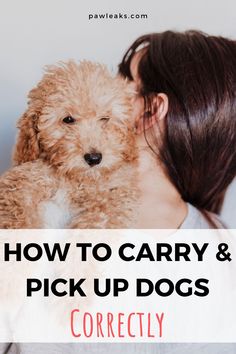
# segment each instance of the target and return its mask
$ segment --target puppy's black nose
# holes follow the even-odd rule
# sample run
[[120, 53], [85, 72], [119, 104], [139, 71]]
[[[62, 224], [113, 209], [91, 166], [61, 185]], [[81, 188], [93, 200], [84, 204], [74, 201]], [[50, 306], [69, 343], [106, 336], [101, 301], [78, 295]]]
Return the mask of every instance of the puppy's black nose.
[[101, 162], [102, 158], [102, 154], [100, 153], [86, 153], [84, 156], [84, 158], [88, 165], [91, 166], [97, 165]]

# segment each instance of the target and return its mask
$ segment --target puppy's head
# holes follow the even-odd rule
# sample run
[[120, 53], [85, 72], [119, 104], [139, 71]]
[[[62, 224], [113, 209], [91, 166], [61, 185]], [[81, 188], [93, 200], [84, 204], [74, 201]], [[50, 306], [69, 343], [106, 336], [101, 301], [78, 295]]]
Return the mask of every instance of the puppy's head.
[[132, 87], [119, 77], [112, 77], [104, 65], [84, 61], [77, 64], [72, 61], [58, 66], [49, 67], [41, 82], [30, 92], [29, 97], [28, 109], [19, 121], [19, 134], [14, 155], [14, 159], [17, 164], [41, 158], [57, 169], [59, 173], [73, 177], [82, 173], [97, 175], [117, 169], [125, 162], [130, 162], [136, 160], [136, 153], [134, 145], [134, 136], [132, 132], [132, 121], [130, 121], [134, 91]]

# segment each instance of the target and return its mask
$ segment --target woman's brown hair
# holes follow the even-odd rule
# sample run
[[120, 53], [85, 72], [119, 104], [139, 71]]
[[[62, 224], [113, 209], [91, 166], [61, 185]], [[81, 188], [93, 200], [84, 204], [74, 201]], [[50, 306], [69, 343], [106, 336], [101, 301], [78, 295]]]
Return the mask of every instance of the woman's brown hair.
[[[197, 31], [189, 31], [182, 33], [167, 31], [162, 33], [147, 34], [137, 39], [127, 51], [119, 67], [119, 73], [123, 76], [133, 80], [130, 69], [130, 64], [133, 57], [138, 50], [143, 46], [143, 53], [138, 65], [138, 75], [141, 81], [140, 94], [144, 99], [146, 112], [152, 110], [152, 97], [158, 93], [165, 93], [169, 100], [169, 108], [165, 122], [165, 126], [160, 145], [160, 137], [153, 140], [147, 140], [149, 145], [157, 154], [164, 167], [169, 178], [176, 187], [184, 200], [201, 210], [219, 213], [223, 202], [226, 190], [236, 174], [236, 42], [225, 38], [207, 35]], [[143, 120], [148, 119], [147, 113]]]

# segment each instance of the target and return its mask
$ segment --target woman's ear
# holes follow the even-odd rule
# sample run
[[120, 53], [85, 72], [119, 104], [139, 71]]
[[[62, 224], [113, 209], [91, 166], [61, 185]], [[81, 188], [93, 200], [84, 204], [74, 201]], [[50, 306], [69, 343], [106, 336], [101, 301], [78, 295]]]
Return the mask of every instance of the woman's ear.
[[137, 125], [137, 133], [139, 134], [143, 132], [145, 130], [147, 130], [154, 126], [157, 122], [160, 122], [164, 120], [167, 114], [169, 105], [168, 104], [168, 97], [167, 95], [163, 93], [159, 93], [153, 98], [152, 103], [152, 111], [150, 112], [144, 112], [144, 113], [140, 118], [136, 125]]

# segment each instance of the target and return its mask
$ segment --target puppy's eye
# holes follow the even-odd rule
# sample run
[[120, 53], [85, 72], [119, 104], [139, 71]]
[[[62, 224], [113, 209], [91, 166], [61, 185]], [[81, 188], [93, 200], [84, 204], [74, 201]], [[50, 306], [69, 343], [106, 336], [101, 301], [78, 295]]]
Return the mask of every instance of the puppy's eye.
[[76, 121], [72, 116], [68, 116], [64, 118], [63, 121], [64, 123], [68, 124], [72, 124]]
[[110, 117], [109, 117], [103, 116], [105, 117], [101, 117], [99, 120], [103, 122], [108, 122], [110, 119]]

